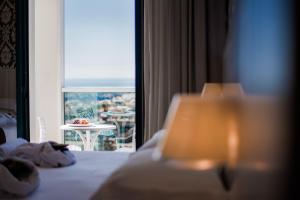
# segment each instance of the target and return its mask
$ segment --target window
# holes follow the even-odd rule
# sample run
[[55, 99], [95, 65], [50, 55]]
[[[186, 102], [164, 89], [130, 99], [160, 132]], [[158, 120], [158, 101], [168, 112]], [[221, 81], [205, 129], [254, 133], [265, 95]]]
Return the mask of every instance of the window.
[[[113, 124], [116, 128], [111, 134], [93, 133], [99, 135], [93, 150], [115, 150], [121, 148], [133, 148], [134, 144], [135, 128], [135, 91], [134, 87], [135, 83], [135, 14], [134, 10], [135, 0], [65, 0], [65, 17], [64, 21], [65, 31], [64, 56], [65, 64], [63, 96], [64, 96], [64, 115], [65, 123], [71, 123], [76, 118], [86, 118], [91, 122], [95, 124]], [[65, 142], [80, 148], [84, 150], [82, 140], [76, 131], [65, 131]]]

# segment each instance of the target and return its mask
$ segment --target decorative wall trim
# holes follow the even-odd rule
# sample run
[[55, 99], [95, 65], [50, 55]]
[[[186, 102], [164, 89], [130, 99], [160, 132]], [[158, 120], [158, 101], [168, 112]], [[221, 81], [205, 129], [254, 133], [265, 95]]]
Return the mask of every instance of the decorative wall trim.
[[11, 70], [15, 70], [16, 66], [16, 13], [15, 0], [0, 0], [0, 70], [7, 69]]

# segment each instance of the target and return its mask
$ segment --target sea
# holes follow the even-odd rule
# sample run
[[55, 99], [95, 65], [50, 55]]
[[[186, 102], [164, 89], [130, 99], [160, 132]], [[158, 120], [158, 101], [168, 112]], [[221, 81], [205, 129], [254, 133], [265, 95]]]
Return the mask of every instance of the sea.
[[135, 87], [135, 80], [133, 79], [65, 79], [65, 87]]

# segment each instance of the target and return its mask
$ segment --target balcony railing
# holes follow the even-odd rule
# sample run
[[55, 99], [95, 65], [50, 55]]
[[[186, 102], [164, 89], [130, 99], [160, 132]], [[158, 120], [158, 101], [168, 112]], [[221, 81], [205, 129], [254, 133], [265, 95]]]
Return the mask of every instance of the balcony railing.
[[[94, 147], [94, 150], [118, 150], [122, 148], [134, 148], [135, 138], [135, 89], [127, 87], [114, 87], [110, 88], [106, 87], [94, 88], [86, 88], [72, 87], [62, 89], [64, 104], [64, 123], [71, 123], [76, 118], [87, 118], [91, 122], [97, 124], [113, 124], [118, 128], [109, 136], [99, 135]], [[65, 131], [65, 143], [75, 146], [79, 149], [83, 149], [83, 145], [79, 136], [74, 131]]]

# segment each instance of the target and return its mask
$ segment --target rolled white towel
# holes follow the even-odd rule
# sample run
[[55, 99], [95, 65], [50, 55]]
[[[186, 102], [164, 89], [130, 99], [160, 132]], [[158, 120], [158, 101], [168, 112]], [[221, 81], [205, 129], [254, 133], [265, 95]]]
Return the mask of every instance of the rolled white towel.
[[24, 197], [28, 195], [35, 190], [38, 186], [40, 182], [39, 175], [37, 169], [32, 162], [25, 160], [17, 158], [9, 158], [4, 160], [0, 161], [0, 198], [8, 196], [17, 196]]
[[21, 145], [28, 143], [28, 141], [24, 139], [20, 138], [18, 138], [12, 141], [8, 142], [7, 142], [4, 144], [0, 145], [0, 156], [5, 157], [6, 157], [13, 151], [18, 147]]
[[62, 167], [71, 165], [75, 163], [76, 159], [74, 155], [69, 150], [65, 148], [62, 150], [58, 150], [54, 149], [50, 141], [38, 144], [34, 143], [30, 143], [24, 144], [15, 149], [14, 151], [10, 152], [9, 156], [22, 158], [28, 160], [32, 161], [35, 164], [40, 167], [47, 167], [45, 168], [52, 167]]

